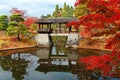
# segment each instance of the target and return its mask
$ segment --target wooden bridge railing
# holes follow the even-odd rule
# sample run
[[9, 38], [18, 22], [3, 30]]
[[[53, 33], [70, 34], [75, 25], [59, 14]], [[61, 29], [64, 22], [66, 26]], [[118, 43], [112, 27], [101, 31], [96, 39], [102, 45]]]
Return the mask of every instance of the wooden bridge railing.
[[76, 29], [66, 28], [62, 28], [58, 29], [60, 28], [52, 29], [42, 28], [44, 29], [38, 29], [37, 32], [40, 33], [65, 33], [76, 32], [77, 34], [78, 30]]

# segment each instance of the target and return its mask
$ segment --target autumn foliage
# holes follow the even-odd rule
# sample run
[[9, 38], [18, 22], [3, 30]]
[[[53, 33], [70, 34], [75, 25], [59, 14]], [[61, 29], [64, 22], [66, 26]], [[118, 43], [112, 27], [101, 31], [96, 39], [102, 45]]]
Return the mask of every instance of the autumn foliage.
[[18, 14], [22, 16], [22, 18], [24, 18], [23, 24], [28, 28], [26, 29], [30, 29], [30, 27], [33, 23], [34, 24], [35, 21], [39, 19], [40, 18], [35, 17], [31, 17], [27, 16], [27, 11], [25, 10], [21, 10], [17, 8], [13, 8], [10, 10], [11, 14]]
[[116, 54], [113, 52], [110, 54], [105, 54], [101, 56], [91, 56], [83, 58], [80, 59], [80, 62], [84, 64], [85, 64], [86, 68], [86, 70], [93, 70], [98, 69], [102, 70], [102, 75], [105, 76], [113, 76], [114, 74], [114, 72], [117, 66], [119, 66], [120, 56], [120, 54]]
[[[110, 43], [108, 42], [106, 43], [109, 43], [109, 45], [111, 44], [112, 46], [112, 43], [117, 44], [119, 43], [119, 38], [118, 38], [120, 34], [119, 30], [120, 32], [120, 0], [76, 0], [75, 6], [82, 4], [87, 4], [87, 6], [88, 14], [84, 16], [82, 16], [80, 17], [78, 22], [72, 22], [68, 24], [67, 25], [67, 26], [74, 25], [75, 28], [79, 28], [82, 24], [83, 26], [81, 27], [84, 27], [84, 32], [81, 34], [85, 34], [85, 33], [89, 35], [90, 37], [95, 36], [100, 36], [105, 34], [107, 35], [112, 34], [116, 35], [112, 37], [114, 38], [110, 38], [115, 40], [106, 40], [109, 41], [111, 42]], [[110, 41], [114, 41], [115, 42], [112, 42]]]
[[91, 56], [83, 58], [80, 59], [80, 62], [85, 64], [86, 65], [86, 69], [89, 70], [99, 69], [103, 71], [102, 72], [104, 76], [108, 75], [112, 75], [113, 73], [113, 69], [117, 69], [118, 65], [119, 67], [120, 55], [120, 0], [76, 0], [75, 5], [76, 6], [83, 4], [87, 4], [87, 7], [86, 7], [88, 11], [86, 15], [80, 17], [78, 22], [72, 22], [66, 25], [68, 26], [73, 25], [77, 28], [81, 27], [81, 24], [83, 28], [84, 26], [84, 31], [82, 31], [81, 36], [85, 36], [86, 33], [87, 35], [88, 33], [89, 37], [97, 36], [108, 35], [112, 34], [112, 37], [107, 39], [106, 42], [106, 48], [112, 50], [111, 54], [107, 54], [100, 56]]
[[25, 18], [27, 19], [22, 23], [29, 29], [32, 24], [34, 24], [35, 21], [39, 19], [40, 18], [34, 17], [27, 17], [29, 18]]
[[[80, 25], [84, 25], [85, 29], [85, 33], [89, 33], [90, 36], [94, 36], [93, 35], [97, 36], [97, 34], [100, 36], [100, 35], [109, 33], [110, 30], [110, 33], [116, 33], [116, 31], [120, 28], [117, 26], [120, 26], [120, 1], [118, 0], [88, 0], [87, 4], [86, 2], [88, 11], [89, 14], [85, 15], [86, 16], [82, 16], [79, 18], [79, 22], [74, 22], [70, 23], [70, 25], [73, 24], [77, 29]], [[75, 4], [76, 6], [81, 4], [81, 2], [84, 3], [87, 1], [85, 0], [86, 1], [82, 0], [77, 0]], [[98, 29], [96, 31], [92, 30], [94, 29]], [[108, 29], [109, 31], [106, 30], [106, 31], [103, 29]], [[110, 26], [112, 25], [113, 27]], [[99, 34], [97, 33], [98, 32], [99, 32]]]

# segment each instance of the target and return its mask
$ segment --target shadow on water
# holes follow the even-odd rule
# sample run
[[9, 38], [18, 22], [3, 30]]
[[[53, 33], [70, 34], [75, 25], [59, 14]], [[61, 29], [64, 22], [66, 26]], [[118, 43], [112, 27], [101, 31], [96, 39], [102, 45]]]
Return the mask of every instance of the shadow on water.
[[[54, 39], [58, 41], [54, 42], [54, 46], [53, 46], [49, 48], [36, 48], [22, 49], [16, 50], [4, 51], [0, 52], [0, 80], [103, 80], [99, 72], [97, 71], [88, 71], [84, 69], [84, 66], [79, 63], [79, 60], [80, 58], [92, 55], [96, 55], [98, 56], [103, 54], [103, 51], [90, 50], [84, 49], [79, 49], [65, 48], [65, 44], [66, 36], [65, 38], [61, 38], [61, 37], [57, 40], [55, 37]], [[105, 80], [117, 80], [117, 78], [112, 78], [110, 79], [104, 79]], [[63, 42], [65, 43], [62, 43]]]

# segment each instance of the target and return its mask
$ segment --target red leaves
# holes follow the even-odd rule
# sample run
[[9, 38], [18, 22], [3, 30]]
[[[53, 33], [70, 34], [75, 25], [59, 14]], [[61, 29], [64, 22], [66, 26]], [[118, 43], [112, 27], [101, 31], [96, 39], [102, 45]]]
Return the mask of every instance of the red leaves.
[[74, 25], [78, 24], [76, 23], [78, 22], [71, 22], [65, 25], [68, 27]]
[[113, 38], [110, 38], [106, 40], [107, 43], [106, 48], [109, 49], [113, 49], [113, 45], [114, 47], [116, 40], [115, 42]]
[[86, 65], [86, 69], [91, 70], [95, 69], [96, 68], [100, 68], [100, 69], [104, 67], [106, 63], [108, 63], [111, 59], [109, 55], [104, 55], [102, 56], [92, 56], [84, 58], [81, 58], [80, 61], [81, 62], [85, 64]]
[[104, 28], [105, 21], [108, 19], [103, 15], [99, 14], [91, 14], [89, 15], [84, 16], [78, 19], [80, 20], [77, 22], [71, 22], [66, 25], [67, 26], [75, 25], [73, 26], [76, 28], [80, 27], [80, 25], [83, 25], [85, 30], [84, 29], [83, 35], [85, 31], [85, 33], [89, 33], [90, 37], [92, 33], [92, 31], [94, 28], [99, 29]]
[[76, 0], [75, 4], [74, 5], [76, 6], [80, 4], [81, 3], [80, 0]]
[[[90, 0], [88, 6], [89, 9], [93, 11], [98, 12], [102, 11], [103, 13], [109, 11], [113, 13], [119, 13], [116, 11], [119, 11], [119, 7], [118, 7], [120, 3], [120, 1], [118, 0], [106, 0], [108, 1], [104, 0]], [[108, 15], [109, 15], [109, 14], [108, 13]]]
[[88, 0], [76, 0], [75, 4], [73, 5], [76, 6], [80, 4], [84, 4], [87, 3]]
[[36, 17], [29, 17], [23, 22], [24, 26], [25, 24], [28, 29], [37, 19], [38, 21], [38, 18]]
[[79, 22], [71, 22], [67, 24], [67, 26], [76, 25], [74, 26], [79, 25], [77, 26], [81, 25], [84, 25], [88, 27], [95, 28], [99, 28], [103, 27], [103, 22], [104, 24], [106, 20], [107, 20], [104, 15], [98, 14], [92, 14], [84, 16], [80, 18], [79, 17]]
[[120, 13], [118, 14], [117, 14], [106, 20], [110, 23], [118, 24], [119, 26], [120, 23]]
[[115, 50], [120, 48], [120, 33], [118, 33], [112, 38], [110, 38], [106, 40], [107, 43], [106, 48], [110, 49], [114, 49]]
[[[97, 29], [100, 30], [102, 28], [103, 29], [107, 27], [108, 28], [110, 28], [109, 24], [110, 25], [118, 27], [120, 26], [120, 0], [84, 0], [86, 1], [82, 0], [76, 0], [75, 6], [76, 5], [83, 4], [88, 1], [87, 7], [89, 12], [90, 13], [84, 16], [80, 17], [78, 22], [73, 22], [69, 23], [69, 27], [70, 25], [74, 25], [76, 29], [77, 28], [81, 26], [79, 25], [83, 25], [85, 28], [84, 33], [81, 34], [88, 33], [89, 33], [90, 36], [96, 36], [96, 34], [99, 35], [113, 33], [114, 35], [117, 31], [111, 27], [111, 29], [107, 29], [105, 32], [105, 30], [98, 33], [94, 33], [93, 30], [93, 29]], [[94, 13], [94, 14], [92, 13], [93, 11]]]
[[[112, 38], [107, 39], [106, 42], [107, 43], [106, 48], [110, 49], [114, 49], [113, 50], [111, 54], [107, 54], [100, 56], [90, 56], [85, 58], [81, 58], [80, 61], [80, 62], [85, 64], [86, 68], [86, 69], [90, 70], [94, 70], [94, 69], [98, 68], [102, 70], [104, 76], [109, 75], [111, 75], [112, 69], [117, 66], [118, 66], [118, 62], [120, 61], [120, 30], [120, 0], [86, 0], [88, 1], [87, 8], [88, 12], [89, 10], [89, 14], [86, 15], [79, 18], [79, 21], [74, 23], [75, 24], [70, 23], [68, 23], [79, 27], [80, 27], [82, 24], [84, 28], [84, 32], [80, 34], [84, 36], [86, 35], [93, 36], [95, 36], [105, 34], [114, 34]], [[76, 5], [83, 4], [82, 1], [84, 0], [76, 0], [75, 6]]]
[[112, 73], [112, 69], [116, 67], [117, 65], [118, 67], [118, 63], [120, 59], [120, 53], [117, 53], [117, 54], [114, 52], [110, 53], [112, 54], [105, 54], [101, 56], [91, 56], [83, 58], [80, 59], [80, 62], [84, 64], [85, 64], [87, 70], [91, 70], [98, 69], [102, 70], [103, 77], [104, 76], [112, 75], [113, 71]]

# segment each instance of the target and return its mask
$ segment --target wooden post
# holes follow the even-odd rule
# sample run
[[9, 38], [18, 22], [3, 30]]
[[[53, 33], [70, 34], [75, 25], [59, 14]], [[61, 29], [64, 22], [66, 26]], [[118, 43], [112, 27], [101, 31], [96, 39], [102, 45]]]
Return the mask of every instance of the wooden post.
[[39, 30], [40, 28], [40, 22], [39, 24]]
[[51, 29], [51, 23], [49, 24], [50, 30], [50, 32], [54, 31]]
[[51, 23], [50, 25], [50, 30], [51, 28]]
[[59, 31], [61, 34], [61, 23], [59, 23]]
[[43, 23], [42, 25], [42, 30], [43, 28]]
[[48, 25], [47, 23], [47, 28], [50, 29], [49, 23]]
[[69, 34], [71, 31], [72, 27], [70, 25], [69, 28]]

